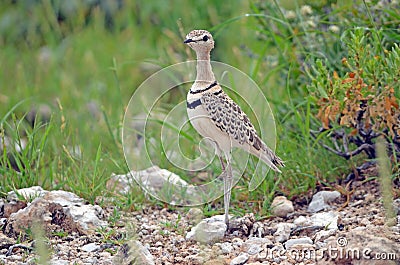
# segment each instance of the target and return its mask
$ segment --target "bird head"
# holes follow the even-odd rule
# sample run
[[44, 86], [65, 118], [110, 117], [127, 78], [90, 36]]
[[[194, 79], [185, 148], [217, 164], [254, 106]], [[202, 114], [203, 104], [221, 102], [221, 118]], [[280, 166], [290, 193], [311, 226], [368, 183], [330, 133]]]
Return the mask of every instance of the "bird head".
[[208, 31], [204, 30], [194, 30], [192, 31], [186, 35], [186, 40], [183, 42], [185, 43], [191, 48], [197, 52], [207, 52], [211, 51], [214, 47], [214, 41], [212, 36]]

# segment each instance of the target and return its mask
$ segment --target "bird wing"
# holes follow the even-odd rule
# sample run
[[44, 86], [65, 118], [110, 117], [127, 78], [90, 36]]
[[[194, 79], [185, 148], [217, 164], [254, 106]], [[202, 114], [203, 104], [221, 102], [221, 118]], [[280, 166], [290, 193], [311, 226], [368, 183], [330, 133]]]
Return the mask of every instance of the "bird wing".
[[218, 128], [233, 138], [241, 144], [247, 143], [257, 148], [255, 149], [260, 149], [261, 144], [261, 140], [258, 136], [254, 127], [247, 116], [235, 102], [222, 91], [211, 93], [204, 93], [200, 99], [207, 112]]
[[224, 91], [221, 90], [216, 92], [210, 92], [204, 93], [200, 99], [201, 102], [208, 114], [215, 124], [221, 131], [226, 133], [241, 145], [250, 144], [250, 152], [263, 160], [275, 170], [279, 171], [276, 166], [283, 166], [282, 160], [273, 153], [260, 138], [251, 122], [245, 113], [241, 109]]

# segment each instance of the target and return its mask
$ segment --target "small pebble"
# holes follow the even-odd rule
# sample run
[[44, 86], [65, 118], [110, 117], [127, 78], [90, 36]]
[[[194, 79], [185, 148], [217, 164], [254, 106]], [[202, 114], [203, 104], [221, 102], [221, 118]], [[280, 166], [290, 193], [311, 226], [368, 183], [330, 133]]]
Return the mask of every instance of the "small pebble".
[[234, 248], [233, 249], [232, 243], [226, 242], [222, 243], [221, 242], [220, 246], [222, 254], [228, 254], [232, 252], [233, 252]]
[[244, 241], [240, 238], [233, 238], [232, 241], [233, 246], [236, 248], [240, 248], [242, 246], [243, 242]]
[[294, 246], [299, 245], [309, 244], [312, 245], [313, 243], [313, 241], [308, 237], [304, 237], [302, 238], [290, 239], [285, 242], [285, 248], [288, 249], [289, 249]]
[[91, 243], [87, 244], [81, 247], [81, 250], [87, 252], [94, 252], [100, 249], [100, 245], [99, 247], [96, 243]]
[[243, 253], [241, 254], [235, 258], [231, 260], [230, 265], [238, 265], [245, 264], [249, 258], [249, 255], [247, 253]]
[[294, 212], [294, 210], [293, 203], [284, 196], [279, 196], [275, 197], [271, 205], [271, 210], [273, 215], [281, 217], [287, 217], [287, 215]]

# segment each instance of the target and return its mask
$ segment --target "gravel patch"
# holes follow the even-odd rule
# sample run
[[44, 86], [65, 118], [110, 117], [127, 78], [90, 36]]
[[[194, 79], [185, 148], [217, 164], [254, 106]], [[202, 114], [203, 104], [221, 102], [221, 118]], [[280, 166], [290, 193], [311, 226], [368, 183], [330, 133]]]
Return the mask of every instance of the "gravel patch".
[[[148, 206], [139, 211], [121, 213], [120, 219], [113, 223], [109, 221], [115, 212], [112, 206], [103, 208], [104, 216], [103, 221], [108, 221], [108, 227], [102, 227], [89, 234], [77, 232], [65, 232], [60, 226], [47, 235], [45, 245], [48, 249], [49, 264], [128, 264], [134, 260], [142, 259], [141, 264], [155, 264], [159, 265], [174, 264], [321, 264], [351, 264], [357, 258], [343, 257], [334, 259], [328, 254], [329, 249], [367, 250], [371, 257], [381, 254], [386, 256], [385, 262], [376, 264], [399, 264], [400, 254], [400, 217], [394, 227], [385, 226], [385, 214], [375, 182], [371, 181], [367, 183], [353, 183], [354, 192], [347, 206], [340, 209], [345, 203], [344, 198], [340, 198], [330, 203], [329, 209], [314, 214], [307, 211], [308, 205], [293, 201], [295, 212], [285, 217], [272, 217], [257, 221], [252, 213], [239, 218], [233, 218], [229, 233], [223, 237], [206, 243], [199, 243], [195, 238], [187, 239], [187, 234], [203, 219], [201, 211], [187, 208], [168, 209], [155, 206]], [[36, 250], [37, 242], [29, 239], [19, 242], [18, 238], [0, 233], [0, 264], [36, 264], [38, 257]], [[357, 264], [373, 264], [367, 259], [362, 257]], [[311, 253], [310, 256], [298, 256], [306, 252]], [[323, 222], [330, 218], [334, 221]], [[316, 257], [315, 253], [323, 255]]]

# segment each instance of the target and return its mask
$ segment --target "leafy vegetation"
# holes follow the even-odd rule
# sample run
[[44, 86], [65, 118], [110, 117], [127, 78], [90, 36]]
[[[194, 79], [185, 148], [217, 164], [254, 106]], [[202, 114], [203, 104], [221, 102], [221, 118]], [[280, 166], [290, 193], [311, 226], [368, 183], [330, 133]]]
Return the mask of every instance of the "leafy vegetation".
[[[389, 152], [399, 158], [400, 152], [400, 129], [399, 125], [400, 117], [399, 101], [400, 55], [399, 45], [395, 44], [390, 51], [381, 49], [381, 45], [374, 47], [373, 38], [381, 39], [380, 32], [358, 28], [353, 31], [349, 32], [345, 40], [349, 52], [348, 58], [344, 57], [341, 62], [349, 70], [342, 78], [336, 72], [330, 73], [320, 60], [318, 61], [314, 72], [315, 76], [310, 89], [318, 100], [317, 104], [319, 108], [317, 116], [322, 125], [320, 132], [329, 135], [336, 148], [323, 145], [329, 150], [348, 159], [362, 152], [370, 159], [377, 158], [374, 142], [375, 137], [383, 136], [387, 141]], [[351, 151], [349, 149], [349, 144], [354, 144], [357, 148]]]

